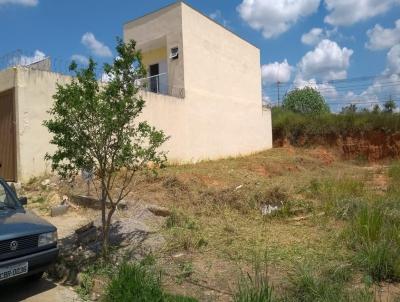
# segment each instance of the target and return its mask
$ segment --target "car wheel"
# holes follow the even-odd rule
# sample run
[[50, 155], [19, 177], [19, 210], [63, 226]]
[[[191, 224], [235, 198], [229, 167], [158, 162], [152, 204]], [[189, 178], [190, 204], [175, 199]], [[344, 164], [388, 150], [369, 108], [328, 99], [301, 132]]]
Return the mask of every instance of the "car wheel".
[[31, 281], [37, 281], [41, 279], [44, 273], [45, 272], [38, 272], [40, 273], [36, 273], [27, 277], [28, 280]]

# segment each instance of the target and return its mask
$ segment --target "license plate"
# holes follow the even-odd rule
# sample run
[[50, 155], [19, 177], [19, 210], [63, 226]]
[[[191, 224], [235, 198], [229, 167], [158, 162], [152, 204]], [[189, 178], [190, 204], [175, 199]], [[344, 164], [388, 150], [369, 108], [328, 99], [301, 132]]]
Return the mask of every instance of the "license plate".
[[23, 262], [25, 263], [21, 263], [7, 267], [0, 268], [0, 281], [14, 277], [20, 275], [28, 273], [28, 262]]

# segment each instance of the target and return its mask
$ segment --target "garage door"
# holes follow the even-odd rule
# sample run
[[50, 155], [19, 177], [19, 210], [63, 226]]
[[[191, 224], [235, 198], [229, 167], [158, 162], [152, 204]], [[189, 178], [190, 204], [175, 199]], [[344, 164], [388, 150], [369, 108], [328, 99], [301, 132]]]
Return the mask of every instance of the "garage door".
[[16, 168], [16, 137], [15, 124], [14, 101], [14, 90], [8, 90], [0, 93], [0, 177], [4, 178], [7, 181], [17, 181]]

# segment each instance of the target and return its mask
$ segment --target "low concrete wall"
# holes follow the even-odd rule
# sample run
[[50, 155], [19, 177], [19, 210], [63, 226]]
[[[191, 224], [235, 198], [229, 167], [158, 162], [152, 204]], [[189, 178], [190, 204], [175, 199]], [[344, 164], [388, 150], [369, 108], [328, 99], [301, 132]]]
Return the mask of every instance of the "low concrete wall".
[[[271, 118], [271, 112], [262, 108], [261, 103], [259, 106], [232, 98], [226, 100], [221, 96], [217, 100], [215, 95], [208, 97], [203, 93], [189, 90], [185, 99], [182, 99], [143, 91], [142, 95], [147, 103], [140, 120], [146, 120], [152, 125], [164, 131], [171, 138], [163, 145], [163, 150], [168, 151], [168, 157], [171, 162], [195, 162], [200, 160], [215, 159], [231, 156], [236, 156], [248, 154], [272, 147]], [[16, 94], [17, 146], [17, 165], [19, 181], [27, 181], [30, 177], [50, 172], [50, 164], [44, 161], [44, 154], [53, 152], [55, 147], [50, 144], [51, 135], [43, 125], [43, 121], [49, 118], [47, 111], [51, 108], [54, 101], [52, 97], [56, 92], [56, 83], [65, 84], [71, 81], [70, 77], [45, 71], [34, 70], [26, 68], [19, 68], [0, 72], [0, 91], [15, 87]]]
[[188, 91], [186, 98], [181, 99], [148, 92], [142, 94], [147, 103], [141, 118], [158, 128], [163, 130], [170, 138], [162, 148], [168, 152], [168, 159], [173, 162], [194, 162], [202, 160], [215, 159], [231, 156], [244, 155], [271, 148], [272, 144], [272, 136], [271, 111], [261, 106], [234, 100], [218, 100], [214, 94], [209, 99], [202, 94]]
[[53, 103], [53, 96], [56, 92], [56, 83], [65, 84], [71, 81], [70, 77], [50, 72], [37, 70], [26, 68], [17, 68], [16, 84], [17, 98], [16, 97], [17, 111], [17, 167], [19, 180], [25, 181], [33, 176], [42, 174], [46, 172], [50, 172], [50, 164], [44, 160], [44, 156], [48, 151], [50, 153], [54, 151], [54, 146], [50, 144], [51, 136], [47, 129], [43, 125], [43, 121], [49, 117], [47, 112], [51, 107]]

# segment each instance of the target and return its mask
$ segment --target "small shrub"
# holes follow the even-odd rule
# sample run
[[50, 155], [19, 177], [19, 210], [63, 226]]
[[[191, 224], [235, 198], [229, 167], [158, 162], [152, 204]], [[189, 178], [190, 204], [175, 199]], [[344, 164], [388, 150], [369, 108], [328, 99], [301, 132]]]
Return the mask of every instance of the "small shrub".
[[181, 284], [185, 279], [190, 277], [194, 272], [193, 264], [190, 262], [183, 262], [178, 265], [180, 271], [178, 275], [176, 276], [177, 280], [177, 283]]
[[114, 301], [126, 302], [131, 301], [154, 301], [154, 302], [163, 300], [163, 293], [160, 286], [160, 278], [155, 276], [147, 271], [145, 268], [136, 264], [122, 264], [115, 276], [111, 280], [106, 290], [105, 301], [113, 302]]
[[164, 293], [161, 287], [161, 278], [141, 265], [135, 264], [125, 264], [127, 263], [121, 265], [118, 271], [111, 280], [106, 289], [104, 301], [107, 302], [171, 302], [195, 302], [195, 299], [179, 296], [175, 296]]
[[188, 190], [188, 189], [187, 185], [180, 180], [175, 176], [168, 176], [166, 177], [165, 177], [162, 183], [162, 186], [167, 189], [171, 191], [179, 191], [183, 192]]
[[168, 243], [168, 249], [171, 251], [183, 250], [188, 251], [198, 249], [207, 245], [208, 241], [204, 238], [200, 232], [184, 228], [172, 228], [170, 234], [170, 239]]
[[91, 291], [92, 291], [93, 283], [92, 278], [94, 277], [90, 274], [86, 273], [81, 273], [81, 280], [79, 286], [78, 288], [77, 286], [77, 292], [80, 297], [84, 300], [89, 300]]

